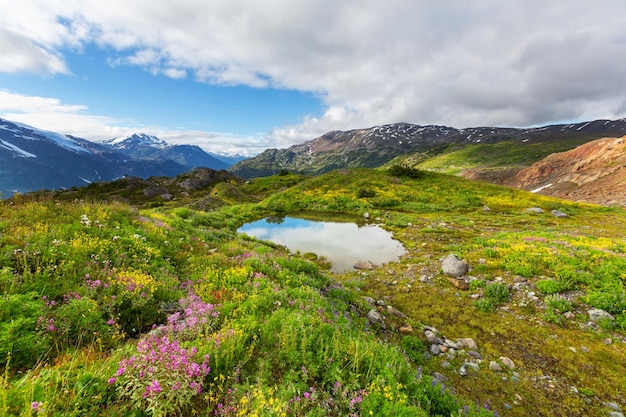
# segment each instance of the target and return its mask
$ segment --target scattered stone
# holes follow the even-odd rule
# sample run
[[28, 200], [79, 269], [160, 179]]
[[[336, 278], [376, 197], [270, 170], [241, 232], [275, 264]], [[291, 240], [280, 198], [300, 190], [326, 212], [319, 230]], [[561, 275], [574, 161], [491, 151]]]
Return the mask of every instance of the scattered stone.
[[527, 282], [527, 278], [526, 278], [522, 276], [516, 275], [513, 279], [514, 283], [523, 283]]
[[465, 365], [462, 365], [459, 370], [459, 375], [462, 376], [467, 376], [468, 373]]
[[577, 353], [577, 351], [575, 347], [570, 347], [572, 346], [568, 347], [570, 351], [574, 352], [572, 353]]
[[624, 417], [624, 414], [620, 412], [613, 411], [609, 413], [609, 417]]
[[578, 389], [574, 386], [571, 386], [570, 388], [570, 392], [573, 394], [577, 395], [579, 393]]
[[443, 383], [448, 380], [447, 379], [445, 376], [440, 373], [436, 372], [433, 372], [432, 376], [437, 383]]
[[370, 261], [368, 260], [364, 260], [366, 261], [361, 261], [357, 262], [354, 266], [355, 269], [364, 270], [372, 270], [376, 268], [376, 265]]
[[376, 301], [376, 305], [383, 307], [387, 306], [386, 305], [386, 302], [384, 300], [380, 299]]
[[570, 320], [575, 318], [575, 314], [572, 312], [569, 311], [564, 313], [564, 317], [567, 319], [571, 319]]
[[480, 368], [479, 364], [472, 362], [467, 362], [463, 365], [465, 366], [468, 368], [469, 368], [476, 372], [480, 371]]
[[611, 314], [604, 310], [600, 309], [590, 309], [588, 312], [591, 321], [596, 322], [601, 321], [599, 320], [607, 319], [611, 321], [615, 321], [615, 319]]
[[453, 277], [460, 277], [466, 274], [469, 270], [469, 265], [454, 254], [450, 254], [442, 260], [441, 266], [443, 274]]
[[502, 371], [502, 367], [495, 361], [490, 361], [489, 366], [489, 370], [493, 371], [494, 372], [500, 372]]
[[500, 356], [499, 359], [502, 364], [508, 368], [512, 370], [516, 368], [515, 363], [510, 358], [502, 356]]
[[460, 338], [462, 339], [457, 339], [457, 344], [458, 342], [460, 346], [467, 348], [469, 350], [473, 350], [477, 351], [478, 347], [475, 341], [471, 338]]
[[425, 325], [423, 326], [425, 331], [428, 330], [436, 334], [438, 333], [438, 331], [437, 329], [433, 327], [428, 325]]
[[365, 219], [370, 219], [370, 214], [367, 212], [365, 212], [363, 216]]
[[468, 352], [468, 356], [469, 356], [475, 359], [483, 359], [482, 355], [479, 352], [471, 350], [469, 351]]
[[409, 324], [407, 323], [399, 327], [399, 332], [405, 334], [409, 334], [413, 332], [412, 326]]
[[504, 403], [504, 408], [508, 410], [511, 410], [513, 407], [507, 403]]
[[460, 347], [459, 344], [452, 341], [451, 340], [444, 337], [443, 344], [444, 345], [450, 348], [457, 349], [461, 348]]
[[175, 198], [174, 197], [172, 194], [168, 193], [162, 193], [164, 194], [160, 194], [160, 198], [164, 201], [171, 201]]
[[558, 218], [567, 218], [568, 216], [567, 214], [559, 210], [552, 210], [552, 215]]
[[580, 351], [581, 351], [585, 353], [589, 353], [590, 351], [590, 349], [585, 346], [581, 346], [579, 347]]
[[476, 300], [480, 298], [481, 298], [481, 294], [475, 293], [477, 294], [471, 294], [470, 297], [471, 299]]
[[406, 319], [408, 318], [405, 314], [400, 311], [389, 305], [387, 307], [387, 311], [391, 314], [395, 316], [401, 318]]
[[431, 344], [439, 344], [441, 343], [441, 339], [436, 336], [436, 333], [429, 330], [425, 330], [424, 333], [428, 343]]
[[440, 345], [436, 344], [432, 344], [430, 347], [430, 353], [434, 356], [440, 355], [441, 351]]
[[449, 277], [447, 279], [454, 287], [463, 291], [465, 291], [469, 290], [469, 284], [465, 281], [466, 280]]
[[421, 275], [419, 279], [419, 282], [424, 283], [425, 283], [429, 282], [430, 278], [428, 275]]
[[614, 411], [620, 412], [622, 411], [621, 407], [617, 404], [612, 402], [603, 402], [603, 405], [609, 408]]
[[489, 212], [492, 210], [486, 205], [483, 206], [483, 211], [485, 212]]
[[514, 375], [511, 377], [511, 381], [515, 383], [519, 383], [520, 381], [520, 380], [519, 376]]
[[603, 343], [606, 345], [611, 345], [613, 342], [612, 338], [605, 338], [607, 339], [603, 339]]
[[382, 315], [375, 309], [371, 309], [367, 314], [367, 318], [371, 324], [379, 324], [384, 328], [383, 318]]
[[527, 213], [534, 213], [539, 214], [543, 213], [543, 209], [542, 209], [538, 207], [531, 207], [533, 208], [528, 208], [524, 211]]

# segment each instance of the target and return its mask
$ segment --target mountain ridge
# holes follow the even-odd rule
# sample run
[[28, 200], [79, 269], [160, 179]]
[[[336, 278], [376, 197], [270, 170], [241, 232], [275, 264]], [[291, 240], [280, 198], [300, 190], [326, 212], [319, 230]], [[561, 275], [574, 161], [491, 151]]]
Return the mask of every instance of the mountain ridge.
[[332, 131], [312, 140], [283, 149], [269, 149], [255, 157], [239, 162], [228, 170], [244, 178], [272, 175], [285, 169], [315, 175], [335, 169], [360, 167], [373, 168], [388, 162], [395, 157], [408, 153], [437, 152], [439, 147], [454, 145], [463, 146], [470, 144], [516, 141], [530, 144], [543, 141], [565, 141], [573, 138], [591, 140], [602, 137], [626, 134], [626, 119], [617, 120], [599, 120], [569, 124], [561, 124], [532, 128], [486, 127], [477, 127], [460, 129], [444, 126], [427, 125], [423, 126], [404, 123], [390, 124], [363, 129], [356, 129], [345, 131]]

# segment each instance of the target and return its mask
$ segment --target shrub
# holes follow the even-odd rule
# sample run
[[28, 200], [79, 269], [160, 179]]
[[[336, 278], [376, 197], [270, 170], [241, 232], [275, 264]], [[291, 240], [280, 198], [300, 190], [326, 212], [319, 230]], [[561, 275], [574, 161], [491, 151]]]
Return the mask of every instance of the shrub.
[[564, 313], [572, 310], [572, 306], [571, 302], [564, 298], [557, 295], [550, 295], [545, 298], [546, 305], [550, 308], [558, 311]]
[[414, 179], [421, 179], [425, 177], [424, 171], [406, 166], [407, 165], [394, 165], [389, 169], [389, 173], [394, 176], [401, 177], [408, 177]]
[[484, 292], [484, 296], [492, 300], [496, 303], [507, 301], [510, 295], [510, 291], [507, 285], [502, 283], [493, 283], [486, 286]]
[[200, 364], [193, 361], [197, 352], [196, 348], [186, 349], [182, 348], [177, 341], [172, 341], [166, 336], [161, 338], [149, 337], [138, 342], [137, 347], [137, 354], [121, 361], [115, 376], [109, 379], [109, 384], [116, 384], [120, 396], [128, 399], [138, 408], [144, 410], [152, 416], [164, 416], [172, 414], [182, 414], [184, 409], [191, 405], [193, 397], [202, 392], [204, 377], [210, 372], [208, 354]]

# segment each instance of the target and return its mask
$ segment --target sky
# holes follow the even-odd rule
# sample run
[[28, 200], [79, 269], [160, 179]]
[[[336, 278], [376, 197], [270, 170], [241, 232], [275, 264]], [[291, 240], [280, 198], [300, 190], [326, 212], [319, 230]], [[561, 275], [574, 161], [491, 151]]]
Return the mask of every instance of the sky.
[[524, 127], [626, 117], [626, 1], [615, 0], [167, 0], [0, 0], [0, 117], [41, 128], [97, 141], [139, 132], [155, 135], [171, 143], [197, 144], [209, 152], [250, 156], [269, 148], [285, 148], [333, 130], [346, 130], [399, 122], [445, 125], [458, 128], [482, 126]]

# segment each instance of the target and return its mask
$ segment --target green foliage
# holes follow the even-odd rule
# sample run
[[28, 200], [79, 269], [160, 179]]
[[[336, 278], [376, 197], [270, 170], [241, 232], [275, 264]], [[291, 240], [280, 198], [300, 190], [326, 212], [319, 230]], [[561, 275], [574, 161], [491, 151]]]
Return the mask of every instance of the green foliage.
[[394, 165], [389, 168], [389, 173], [394, 176], [401, 177], [406, 177], [414, 179], [421, 179], [425, 177], [425, 172], [415, 168], [404, 165]]

